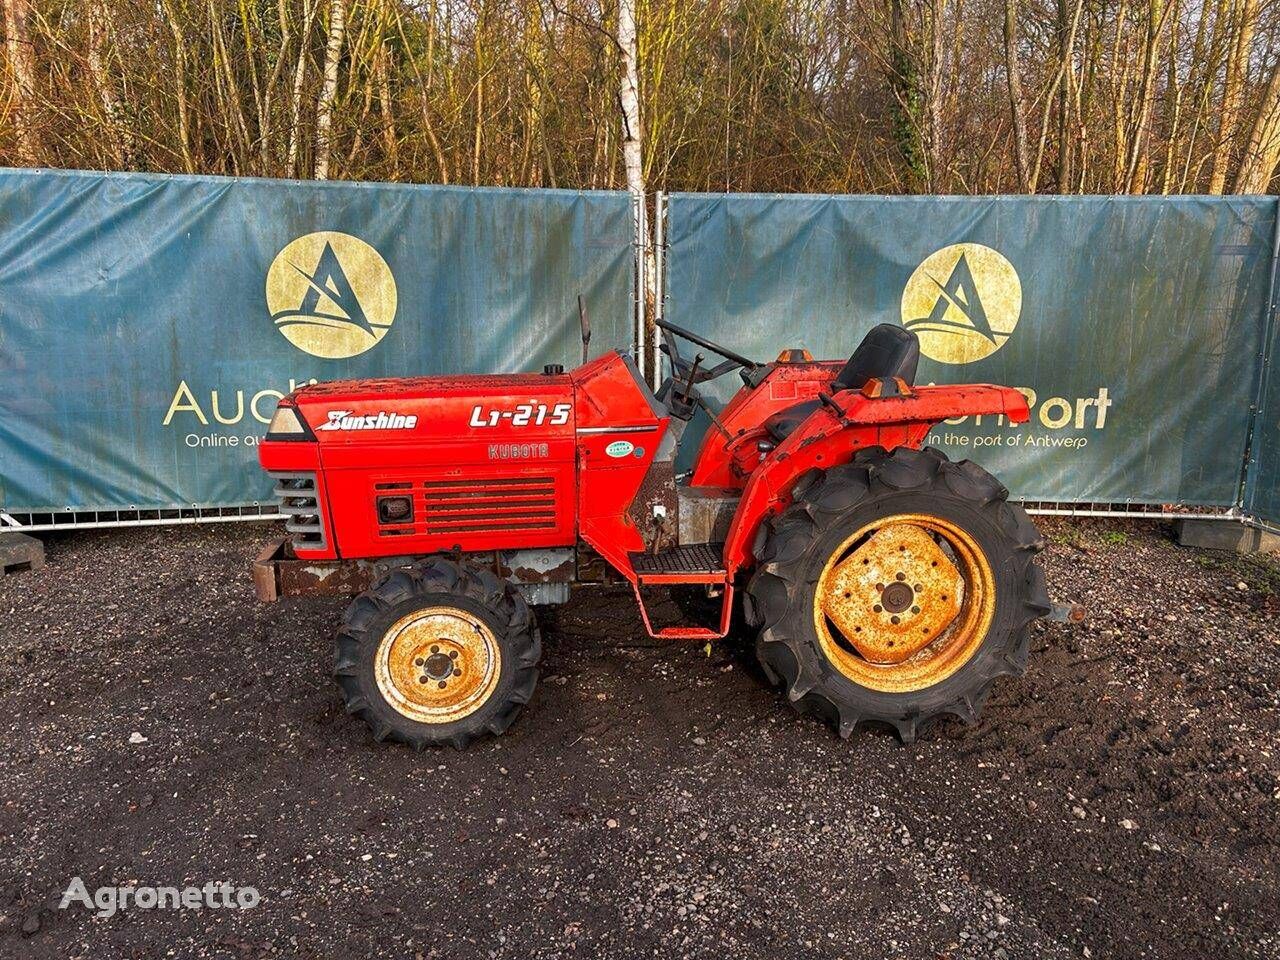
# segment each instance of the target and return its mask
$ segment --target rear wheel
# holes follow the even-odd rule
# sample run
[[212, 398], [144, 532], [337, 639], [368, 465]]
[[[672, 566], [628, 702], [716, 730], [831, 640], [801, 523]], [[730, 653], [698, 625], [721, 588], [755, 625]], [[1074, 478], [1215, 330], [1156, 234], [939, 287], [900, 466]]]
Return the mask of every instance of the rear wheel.
[[513, 586], [490, 571], [436, 557], [384, 576], [351, 603], [338, 636], [335, 672], [348, 712], [362, 717], [378, 740], [395, 739], [419, 749], [446, 744], [461, 749], [483, 734], [501, 735], [533, 695], [541, 650], [540, 635], [530, 608]]
[[858, 453], [851, 464], [804, 476], [795, 489], [791, 506], [764, 525], [756, 545], [757, 568], [748, 588], [750, 611], [760, 629], [756, 652], [768, 677], [783, 686], [796, 709], [825, 717], [846, 738], [860, 722], [877, 721], [892, 724], [906, 743], [932, 718], [949, 713], [973, 723], [997, 676], [1024, 671], [1032, 621], [1050, 610], [1042, 569], [1033, 561], [1043, 542], [1023, 510], [1007, 502], [1007, 490], [969, 460], [953, 464], [937, 450], [871, 448]]

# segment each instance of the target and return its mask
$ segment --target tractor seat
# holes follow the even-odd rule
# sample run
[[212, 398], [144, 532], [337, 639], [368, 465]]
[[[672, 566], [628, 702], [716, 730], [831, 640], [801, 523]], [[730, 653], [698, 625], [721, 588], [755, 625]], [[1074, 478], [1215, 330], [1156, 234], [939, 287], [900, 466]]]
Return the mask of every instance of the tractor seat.
[[[917, 335], [896, 324], [883, 323], [871, 328], [829, 387], [831, 393], [863, 387], [869, 380], [887, 377], [899, 377], [909, 385], [914, 383], [919, 357], [919, 343]], [[821, 405], [821, 400], [814, 399], [785, 408], [767, 419], [764, 425], [775, 442], [782, 442], [811, 414]]]

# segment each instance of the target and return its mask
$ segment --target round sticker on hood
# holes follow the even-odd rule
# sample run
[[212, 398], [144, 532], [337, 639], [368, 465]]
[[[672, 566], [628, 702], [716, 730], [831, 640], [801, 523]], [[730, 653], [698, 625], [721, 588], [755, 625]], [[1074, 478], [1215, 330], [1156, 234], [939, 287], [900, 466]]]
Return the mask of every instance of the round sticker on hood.
[[605, 451], [608, 456], [614, 458], [620, 458], [628, 456], [632, 453], [634, 446], [631, 442], [624, 440], [619, 440], [611, 443], [606, 446]]

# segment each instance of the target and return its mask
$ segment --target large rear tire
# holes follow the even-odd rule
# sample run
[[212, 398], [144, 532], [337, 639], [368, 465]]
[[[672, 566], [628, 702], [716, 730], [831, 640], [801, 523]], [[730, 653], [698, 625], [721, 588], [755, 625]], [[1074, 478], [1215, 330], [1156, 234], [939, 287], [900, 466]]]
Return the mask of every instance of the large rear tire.
[[384, 576], [351, 602], [336, 641], [335, 673], [348, 712], [363, 718], [377, 740], [394, 739], [421, 750], [429, 746], [452, 746], [461, 750], [481, 735], [502, 735], [531, 698], [536, 685], [541, 648], [540, 634], [530, 607], [516, 589], [490, 571], [436, 556]]
[[948, 713], [974, 723], [995, 681], [1001, 675], [1022, 675], [1027, 659], [1030, 623], [1050, 610], [1043, 572], [1034, 559], [1044, 543], [1023, 510], [1007, 502], [1007, 489], [970, 460], [952, 463], [937, 449], [860, 450], [850, 464], [802, 476], [787, 510], [763, 524], [755, 545], [757, 567], [747, 589], [747, 617], [758, 626], [757, 655], [769, 680], [782, 686], [796, 710], [823, 717], [846, 738], [861, 723], [877, 721], [893, 725], [906, 743], [931, 719]]

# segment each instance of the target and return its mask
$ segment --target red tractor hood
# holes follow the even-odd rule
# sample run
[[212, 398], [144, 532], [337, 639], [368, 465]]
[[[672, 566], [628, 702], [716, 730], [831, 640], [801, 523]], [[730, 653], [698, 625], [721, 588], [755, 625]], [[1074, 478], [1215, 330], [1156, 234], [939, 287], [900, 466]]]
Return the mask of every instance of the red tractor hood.
[[[269, 434], [259, 445], [259, 463], [276, 477], [287, 513], [305, 518], [289, 529], [302, 534], [293, 546], [302, 559], [417, 555], [442, 550], [478, 551], [572, 546], [580, 535], [617, 565], [645, 545], [628, 510], [665, 434], [666, 419], [630, 362], [613, 351], [567, 374], [517, 374], [338, 381], [304, 387], [280, 402], [303, 420], [310, 433]], [[389, 514], [384, 500], [411, 502]]]
[[486, 439], [572, 436], [572, 382], [567, 375], [514, 374], [399, 378], [335, 381], [301, 388], [291, 397], [296, 407], [321, 444], [361, 442], [420, 442], [429, 437], [460, 439], [478, 433]]

